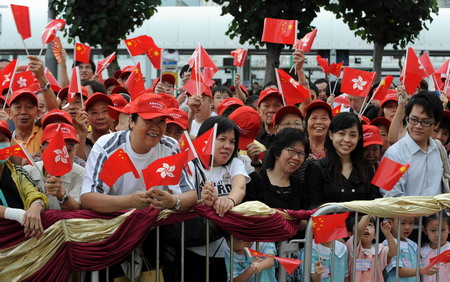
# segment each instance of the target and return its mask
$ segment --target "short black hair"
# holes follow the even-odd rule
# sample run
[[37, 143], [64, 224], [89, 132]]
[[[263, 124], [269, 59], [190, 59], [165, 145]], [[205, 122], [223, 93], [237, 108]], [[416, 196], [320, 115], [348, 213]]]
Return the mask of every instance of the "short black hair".
[[311, 90], [313, 90], [316, 94], [317, 97], [319, 95], [319, 91], [318, 87], [314, 84], [310, 82], [309, 81], [309, 86]]
[[[91, 68], [94, 74], [95, 74], [96, 70], [96, 68], [95, 63], [91, 60], [89, 60], [89, 64], [91, 65]], [[75, 64], [75, 66], [79, 66], [81, 64], [85, 64], [85, 63], [78, 61], [76, 61]]]
[[266, 161], [266, 169], [272, 169], [274, 168], [277, 157], [279, 157], [283, 149], [291, 146], [299, 142], [303, 144], [305, 148], [305, 159], [309, 154], [310, 147], [309, 144], [309, 140], [306, 135], [303, 131], [297, 128], [284, 128], [276, 134], [272, 142]]
[[214, 98], [214, 94], [217, 92], [223, 92], [227, 93], [231, 98], [233, 94], [229, 88], [224, 86], [217, 86], [213, 88], [212, 87], [211, 93], [212, 91], [212, 95]]
[[[405, 117], [409, 117], [410, 114], [414, 105], [421, 106], [430, 118], [432, 118], [437, 122], [441, 121], [443, 117], [443, 106], [441, 101], [437, 94], [434, 92], [423, 90], [418, 93], [410, 98], [406, 106], [405, 111]], [[445, 95], [444, 93], [440, 95]]]
[[229, 106], [222, 112], [221, 116], [226, 117], [228, 118], [234, 111], [240, 107], [242, 106], [240, 105], [234, 104]]
[[272, 81], [267, 83], [263, 86], [263, 90], [271, 86], [275, 86], [278, 87], [277, 83]]
[[82, 87], [83, 86], [87, 86], [87, 85], [91, 86], [92, 89], [94, 93], [98, 93], [97, 92], [101, 93], [106, 94], [106, 90], [105, 86], [97, 81], [93, 80], [85, 80], [81, 82]]
[[245, 102], [245, 105], [248, 106], [253, 107], [252, 104], [259, 99], [259, 96], [257, 95], [251, 95], [248, 97], [247, 98]]
[[326, 83], [328, 87], [329, 81], [327, 79], [323, 78], [320, 78], [313, 82], [314, 85], [322, 83]]
[[182, 78], [184, 73], [188, 71], [190, 69], [190, 65], [188, 64], [184, 65], [181, 69], [179, 74], [180, 76], [180, 78]]

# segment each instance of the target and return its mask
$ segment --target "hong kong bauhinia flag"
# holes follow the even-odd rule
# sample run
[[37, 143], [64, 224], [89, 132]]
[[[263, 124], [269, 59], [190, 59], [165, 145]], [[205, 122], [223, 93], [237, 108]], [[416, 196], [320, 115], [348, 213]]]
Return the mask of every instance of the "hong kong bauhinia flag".
[[72, 162], [69, 157], [68, 151], [64, 140], [62, 131], [59, 128], [42, 154], [42, 158], [45, 169], [50, 175], [55, 176], [62, 176], [66, 174], [72, 170]]
[[104, 59], [98, 62], [98, 64], [96, 72], [97, 75], [102, 73], [114, 60], [116, 57], [116, 52], [114, 52], [108, 56]]
[[41, 36], [41, 39], [43, 44], [47, 44], [54, 40], [56, 37], [57, 31], [64, 28], [66, 21], [62, 19], [54, 19], [49, 22], [45, 27], [43, 32]]
[[236, 50], [232, 51], [231, 50], [231, 55], [234, 58], [233, 65], [238, 67], [242, 67], [245, 65], [248, 49], [242, 48], [237, 48]]
[[310, 52], [313, 43], [317, 33], [317, 29], [314, 29], [313, 31], [306, 34], [302, 39], [298, 40], [296, 40], [296, 42], [294, 46], [295, 49], [299, 49], [304, 51], [305, 52]]
[[293, 105], [301, 103], [309, 98], [309, 92], [306, 88], [284, 71], [280, 69], [276, 69], [276, 73], [278, 82], [278, 86], [281, 93], [286, 106], [289, 105]]
[[187, 163], [188, 153], [187, 151], [180, 153], [159, 159], [153, 162], [146, 168], [142, 171], [146, 188], [147, 190], [153, 187], [159, 186], [174, 185], [178, 184], [180, 180], [184, 166]]
[[15, 73], [13, 81], [11, 87], [13, 91], [15, 91], [24, 88], [28, 88], [33, 84], [37, 82], [38, 82], [34, 75], [31, 71], [23, 71], [25, 72]]
[[364, 71], [351, 68], [345, 66], [342, 81], [341, 92], [351, 95], [363, 97], [367, 96], [371, 88], [377, 73]]
[[217, 128], [217, 124], [215, 124], [215, 126], [202, 134], [202, 135], [197, 137], [193, 142], [196, 151], [199, 158], [203, 164], [206, 169], [209, 171], [211, 158], [213, 158], [214, 149], [213, 149], [215, 145], [214, 146], [216, 136]]
[[264, 23], [263, 35], [262, 36], [262, 41], [266, 42], [282, 44], [288, 44], [293, 45], [295, 42], [297, 34], [297, 20], [289, 20], [281, 19], [265, 18]]
[[403, 83], [404, 87], [408, 94], [413, 95], [420, 84], [420, 81], [427, 76], [426, 72], [424, 68], [420, 63], [418, 58], [413, 48], [409, 47], [407, 51], [406, 58], [400, 79]]
[[17, 68], [18, 63], [18, 59], [15, 59], [9, 63], [4, 69], [0, 71], [0, 83], [1, 91], [3, 91], [3, 89], [9, 88], [11, 83], [14, 78], [15, 71]]

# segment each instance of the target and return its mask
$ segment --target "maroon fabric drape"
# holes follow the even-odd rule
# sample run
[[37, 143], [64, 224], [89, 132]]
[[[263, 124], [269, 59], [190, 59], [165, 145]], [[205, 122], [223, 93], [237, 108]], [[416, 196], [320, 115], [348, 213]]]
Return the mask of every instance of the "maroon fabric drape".
[[[233, 235], [241, 239], [251, 241], [282, 241], [288, 239], [296, 234], [301, 219], [308, 219], [314, 211], [285, 211], [291, 216], [298, 220], [290, 221], [285, 219], [281, 214], [277, 213], [267, 217], [250, 217], [230, 212], [226, 213], [223, 218], [219, 217], [212, 208], [201, 205], [195, 205], [192, 212], [170, 214], [167, 218], [156, 222], [159, 211], [149, 208], [142, 210], [137, 210], [130, 214], [114, 233], [104, 241], [92, 243], [80, 242], [65, 242], [45, 266], [25, 280], [30, 281], [39, 281], [43, 280], [60, 281], [67, 281], [71, 271], [90, 271], [102, 269], [122, 261], [144, 240], [149, 230], [156, 226], [176, 223], [200, 216], [206, 217], [223, 229]], [[42, 221], [45, 229], [61, 219], [78, 218], [97, 218], [110, 219], [125, 213], [121, 212], [107, 214], [102, 214], [86, 210], [67, 211], [49, 210], [42, 214]], [[29, 238], [24, 238], [23, 227], [17, 223], [7, 220], [0, 220], [0, 246], [1, 250], [18, 244]]]

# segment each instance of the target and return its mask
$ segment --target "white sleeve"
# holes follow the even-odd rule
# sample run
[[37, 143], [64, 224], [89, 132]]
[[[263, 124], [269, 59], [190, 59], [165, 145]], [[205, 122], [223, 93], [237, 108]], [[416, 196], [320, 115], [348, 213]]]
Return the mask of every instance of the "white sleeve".
[[81, 195], [87, 193], [96, 192], [104, 194], [108, 194], [110, 189], [99, 177], [102, 168], [104, 163], [107, 159], [108, 155], [101, 146], [98, 141], [94, 145], [89, 155], [88, 159], [86, 163], [85, 170], [81, 192]]
[[243, 175], [246, 179], [246, 183], [248, 183], [250, 182], [250, 178], [246, 171], [245, 167], [242, 161], [239, 159], [235, 157], [229, 166], [229, 171], [231, 175], [231, 179], [236, 175]]

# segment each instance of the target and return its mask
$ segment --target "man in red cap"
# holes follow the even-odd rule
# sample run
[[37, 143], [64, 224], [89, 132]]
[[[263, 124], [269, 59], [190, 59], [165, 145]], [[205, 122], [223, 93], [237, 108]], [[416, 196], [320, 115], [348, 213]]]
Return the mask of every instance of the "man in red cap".
[[273, 122], [273, 118], [276, 113], [283, 105], [281, 94], [275, 88], [269, 88], [260, 92], [260, 96], [258, 100], [258, 110], [261, 117], [262, 123], [261, 129], [256, 139], [258, 141], [263, 144], [266, 148], [270, 148], [271, 142], [275, 134], [275, 128]]
[[91, 209], [95, 211], [108, 213], [131, 208], [143, 209], [150, 205], [154, 208], [161, 209], [187, 210], [197, 202], [197, 195], [193, 185], [184, 169], [178, 185], [163, 186], [153, 187], [146, 192], [142, 179], [136, 179], [131, 172], [125, 174], [118, 179], [111, 188], [98, 177], [107, 158], [119, 149], [123, 149], [128, 155], [139, 173], [155, 160], [177, 153], [180, 149], [177, 141], [164, 135], [166, 128], [166, 119], [170, 117], [169, 113], [162, 99], [156, 94], [147, 94], [139, 97], [131, 103], [130, 110], [131, 118], [130, 129], [101, 136], [94, 145], [89, 156], [86, 166], [86, 171], [82, 187], [81, 200], [83, 208]]
[[79, 142], [78, 141], [74, 127], [66, 123], [54, 123], [52, 124], [48, 124], [44, 130], [41, 141], [41, 149], [43, 153], [49, 143], [54, 137], [58, 129], [62, 131], [70, 162], [72, 162], [72, 171], [60, 177], [52, 176], [46, 172], [42, 161], [36, 162], [36, 166], [28, 165], [24, 167], [32, 179], [39, 189], [47, 194], [49, 201], [49, 209], [63, 209], [67, 210], [80, 209], [81, 207], [79, 202], [80, 200], [81, 186], [85, 172], [84, 168], [74, 162], [76, 149]]
[[383, 141], [380, 133], [377, 127], [373, 125], [363, 125], [363, 142], [364, 150], [363, 154], [365, 162], [370, 165], [375, 173], [378, 163], [381, 158], [381, 149], [383, 145]]
[[178, 141], [181, 137], [184, 131], [188, 129], [188, 117], [187, 113], [177, 108], [169, 108], [169, 114], [172, 119], [167, 120], [167, 125], [165, 133], [165, 135], [173, 138], [177, 140]]
[[155, 81], [154, 93], [158, 94], [159, 93], [164, 93], [169, 95], [174, 96], [174, 88], [176, 80], [175, 76], [167, 73], [162, 75], [162, 81], [161, 83], [159, 76]]
[[199, 129], [202, 123], [208, 118], [212, 115], [211, 106], [212, 99], [212, 95], [210, 91], [208, 93], [204, 93], [201, 95], [193, 95], [189, 96], [188, 104], [190, 108], [188, 115], [189, 121], [193, 120], [192, 121], [189, 134], [192, 136], [196, 137]]

